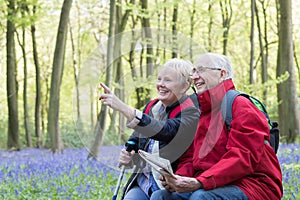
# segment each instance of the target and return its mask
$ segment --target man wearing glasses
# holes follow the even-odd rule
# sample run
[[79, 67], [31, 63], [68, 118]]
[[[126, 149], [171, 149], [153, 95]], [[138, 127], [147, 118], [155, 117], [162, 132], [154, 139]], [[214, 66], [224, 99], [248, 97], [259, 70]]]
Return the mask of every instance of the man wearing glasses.
[[212, 53], [207, 53], [200, 56], [192, 72], [191, 76], [197, 91], [201, 112], [200, 119], [192, 147], [190, 148], [191, 154], [184, 162], [180, 163], [176, 172], [176, 179], [167, 176], [161, 177], [162, 184], [166, 190], [155, 191], [152, 195], [151, 200], [167, 200], [187, 199], [191, 200], [214, 199], [254, 200], [263, 199], [270, 200], [281, 199], [283, 191], [282, 184], [282, 176], [280, 166], [278, 160], [274, 151], [270, 145], [265, 143], [265, 140], [269, 140], [269, 130], [267, 121], [263, 113], [256, 108], [248, 99], [242, 96], [238, 96], [234, 101], [232, 107], [232, 121], [228, 130], [221, 113], [221, 103], [224, 96], [228, 90], [234, 90], [233, 75], [231, 64], [229, 60], [226, 56]]

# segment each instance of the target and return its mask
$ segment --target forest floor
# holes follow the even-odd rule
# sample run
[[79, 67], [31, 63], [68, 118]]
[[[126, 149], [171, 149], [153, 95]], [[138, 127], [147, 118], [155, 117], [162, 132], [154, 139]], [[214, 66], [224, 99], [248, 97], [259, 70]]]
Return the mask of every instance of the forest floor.
[[[120, 173], [119, 168], [117, 166], [121, 146], [102, 146], [97, 160], [87, 160], [88, 153], [87, 149], [67, 149], [61, 154], [53, 154], [50, 150], [44, 149], [26, 149], [19, 151], [10, 152], [6, 151], [0, 151], [0, 199], [10, 200], [21, 199], [60, 199], [111, 199]], [[284, 191], [284, 195], [283, 199], [300, 199], [299, 189], [300, 181], [300, 144], [281, 144], [277, 155], [281, 166], [283, 178]], [[123, 180], [123, 184], [125, 183], [130, 171], [127, 171]]]

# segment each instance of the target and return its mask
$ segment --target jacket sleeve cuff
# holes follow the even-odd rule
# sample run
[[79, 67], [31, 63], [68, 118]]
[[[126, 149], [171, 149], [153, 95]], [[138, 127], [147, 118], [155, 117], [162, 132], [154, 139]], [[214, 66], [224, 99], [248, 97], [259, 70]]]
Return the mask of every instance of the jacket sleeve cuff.
[[216, 187], [216, 183], [214, 177], [215, 176], [204, 177], [201, 175], [195, 178], [202, 183], [204, 190], [208, 190], [215, 189]]
[[194, 171], [193, 166], [187, 166], [185, 167], [179, 168], [176, 172], [175, 174], [182, 176], [191, 177], [193, 177]]
[[132, 129], [136, 127], [140, 122], [143, 116], [143, 113], [141, 111], [137, 110], [135, 110], [135, 114], [134, 118], [130, 121], [127, 121], [126, 125], [127, 127]]

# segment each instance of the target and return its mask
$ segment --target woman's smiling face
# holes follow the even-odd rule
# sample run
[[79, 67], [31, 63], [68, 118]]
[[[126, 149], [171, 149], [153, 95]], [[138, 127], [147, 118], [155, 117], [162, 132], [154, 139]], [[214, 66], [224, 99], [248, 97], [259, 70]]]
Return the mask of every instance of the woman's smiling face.
[[179, 74], [174, 69], [167, 67], [162, 69], [161, 69], [158, 74], [156, 86], [158, 95], [158, 99], [162, 102], [164, 106], [168, 106], [179, 100], [183, 95], [189, 86], [188, 83], [183, 83], [181, 78]]

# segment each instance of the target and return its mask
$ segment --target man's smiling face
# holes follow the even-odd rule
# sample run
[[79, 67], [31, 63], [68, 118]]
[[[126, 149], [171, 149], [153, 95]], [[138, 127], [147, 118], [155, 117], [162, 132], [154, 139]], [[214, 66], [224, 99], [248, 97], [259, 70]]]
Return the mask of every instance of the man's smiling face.
[[221, 82], [220, 81], [220, 80], [222, 76], [222, 69], [220, 68], [214, 68], [201, 66], [197, 65], [199, 66], [193, 69], [191, 78], [192, 78], [198, 94], [202, 94], [205, 91], [214, 87]]

